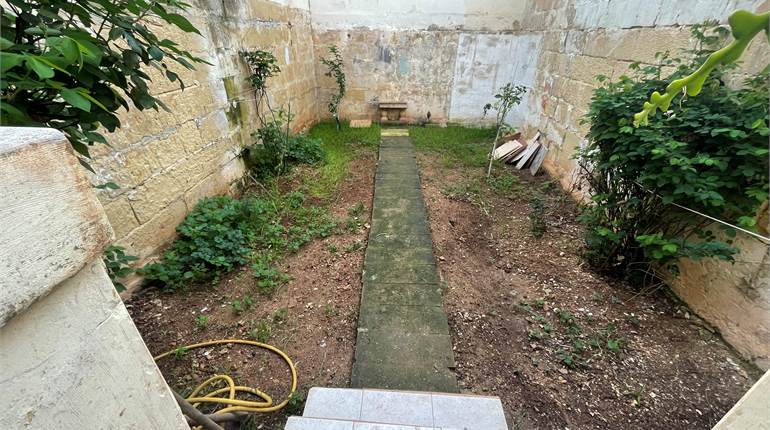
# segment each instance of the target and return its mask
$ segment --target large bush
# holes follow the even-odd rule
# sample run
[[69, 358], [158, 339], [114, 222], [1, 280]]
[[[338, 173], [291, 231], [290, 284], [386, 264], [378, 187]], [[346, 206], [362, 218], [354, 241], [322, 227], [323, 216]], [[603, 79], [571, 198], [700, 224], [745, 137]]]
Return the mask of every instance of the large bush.
[[[587, 225], [586, 236], [588, 260], [599, 268], [647, 276], [659, 267], [676, 273], [678, 259], [713, 257], [731, 261], [738, 250], [721, 238], [735, 236], [735, 229], [726, 228], [723, 235], [713, 230], [713, 224], [708, 219], [680, 209], [676, 204], [749, 228], [754, 228], [756, 208], [768, 198], [768, 133], [767, 70], [744, 81], [738, 90], [727, 85], [725, 70], [712, 74], [698, 97], [679, 99], [668, 113], [656, 113], [647, 126], [634, 128], [632, 115], [654, 91], [665, 87], [667, 82], [685, 75], [700, 63], [719, 39], [720, 32], [709, 33], [697, 25], [692, 34], [704, 45], [686, 54], [687, 61], [660, 56], [662, 66], [634, 67], [635, 77], [621, 76], [616, 82], [607, 82], [594, 92], [587, 119], [590, 123], [589, 144], [577, 153], [594, 204], [585, 207], [581, 218]], [[675, 67], [674, 73], [662, 80], [664, 66]]]

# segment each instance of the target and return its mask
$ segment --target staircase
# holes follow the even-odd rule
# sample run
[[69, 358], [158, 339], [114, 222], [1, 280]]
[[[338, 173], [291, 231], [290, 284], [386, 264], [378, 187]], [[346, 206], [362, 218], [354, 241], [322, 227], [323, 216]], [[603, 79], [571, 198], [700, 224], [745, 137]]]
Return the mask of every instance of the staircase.
[[495, 397], [409, 391], [395, 391], [371, 389], [321, 388], [316, 387], [310, 389], [302, 416], [291, 416], [287, 422], [284, 430], [508, 430], [500, 399]]

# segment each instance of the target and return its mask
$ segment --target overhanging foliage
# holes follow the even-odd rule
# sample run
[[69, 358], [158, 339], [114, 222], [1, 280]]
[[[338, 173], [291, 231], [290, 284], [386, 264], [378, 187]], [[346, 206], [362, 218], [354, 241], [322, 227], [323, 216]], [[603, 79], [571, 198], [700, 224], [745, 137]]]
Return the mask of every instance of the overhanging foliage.
[[111, 132], [121, 126], [116, 112], [122, 107], [129, 109], [129, 100], [138, 110], [168, 108], [149, 92], [147, 67], [156, 68], [168, 79], [184, 86], [178, 75], [169, 68], [170, 61], [192, 70], [195, 62], [205, 62], [179, 47], [173, 40], [159, 38], [150, 28], [151, 23], [172, 26], [189, 33], [198, 33], [197, 29], [179, 13], [190, 5], [176, 0], [48, 0], [8, 0], [2, 7], [0, 67], [1, 125], [45, 126], [61, 130], [81, 157], [81, 163], [88, 167], [89, 145], [108, 142], [100, 131], [100, 126]]

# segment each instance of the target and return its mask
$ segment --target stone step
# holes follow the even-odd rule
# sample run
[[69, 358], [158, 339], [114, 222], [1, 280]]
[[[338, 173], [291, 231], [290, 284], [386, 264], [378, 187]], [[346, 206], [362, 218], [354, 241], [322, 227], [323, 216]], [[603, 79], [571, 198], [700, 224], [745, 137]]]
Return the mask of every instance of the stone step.
[[339, 420], [312, 418], [293, 416], [288, 419], [284, 430], [451, 430], [432, 427], [424, 427], [396, 425], [379, 423], [357, 421]]
[[[310, 389], [302, 418], [309, 419], [304, 422], [299, 419], [290, 420], [291, 427], [287, 424], [286, 430], [324, 429], [329, 430], [351, 430], [376, 429], [401, 430], [400, 425], [404, 428], [482, 430], [508, 430], [500, 399], [496, 397], [427, 392], [368, 389], [328, 388], [315, 387]], [[299, 427], [300, 424], [315, 425], [317, 427]]]

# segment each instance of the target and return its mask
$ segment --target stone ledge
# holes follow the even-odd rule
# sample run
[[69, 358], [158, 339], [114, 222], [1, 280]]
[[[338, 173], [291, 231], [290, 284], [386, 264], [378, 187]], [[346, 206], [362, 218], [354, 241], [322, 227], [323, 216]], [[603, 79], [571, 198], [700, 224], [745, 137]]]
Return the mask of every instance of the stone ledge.
[[0, 327], [39, 298], [49, 293], [54, 287], [77, 273], [88, 262], [97, 258], [112, 239], [113, 231], [86, 175], [64, 135], [57, 130], [41, 128], [0, 127], [0, 216], [5, 226], [0, 232], [0, 295]]

